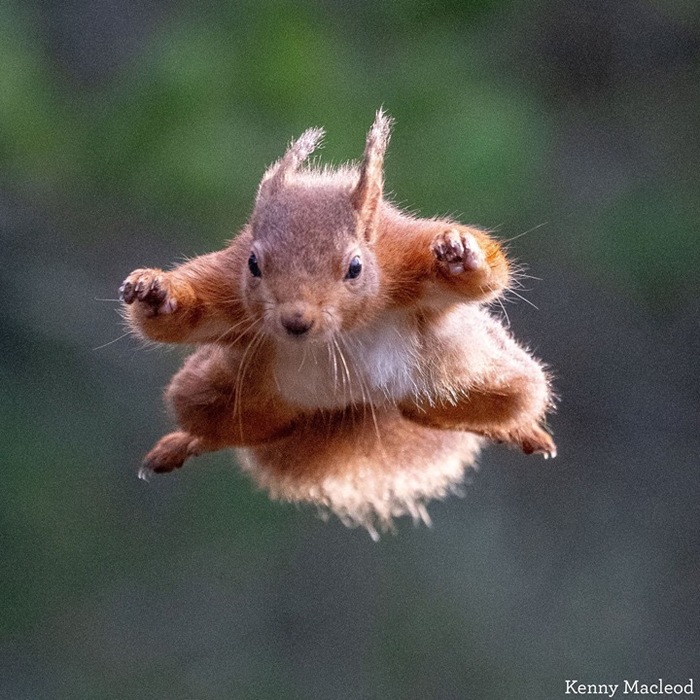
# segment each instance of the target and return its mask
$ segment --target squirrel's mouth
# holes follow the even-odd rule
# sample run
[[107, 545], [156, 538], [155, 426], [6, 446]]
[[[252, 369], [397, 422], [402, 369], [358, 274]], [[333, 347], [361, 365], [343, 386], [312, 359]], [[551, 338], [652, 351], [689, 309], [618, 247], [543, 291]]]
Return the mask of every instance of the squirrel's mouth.
[[304, 330], [295, 327], [293, 331], [281, 325], [276, 327], [275, 336], [282, 342], [294, 346], [306, 343], [313, 344], [322, 344], [330, 342], [333, 334], [326, 328], [315, 325]]
[[308, 337], [315, 324], [315, 320], [301, 315], [295, 315], [291, 316], [282, 316], [280, 319], [280, 324], [285, 334], [293, 338], [300, 339], [306, 337]]
[[295, 344], [306, 342], [329, 342], [333, 334], [333, 319], [326, 314], [323, 309], [306, 303], [287, 303], [277, 308], [268, 318], [274, 334], [280, 339]]

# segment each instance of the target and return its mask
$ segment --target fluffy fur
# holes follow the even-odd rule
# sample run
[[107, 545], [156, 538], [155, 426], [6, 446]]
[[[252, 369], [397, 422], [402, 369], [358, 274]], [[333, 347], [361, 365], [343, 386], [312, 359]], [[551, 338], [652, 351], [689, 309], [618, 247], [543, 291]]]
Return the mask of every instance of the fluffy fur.
[[267, 490], [273, 498], [296, 502], [309, 502], [318, 506], [322, 513], [333, 512], [348, 526], [364, 526], [376, 540], [379, 533], [392, 528], [393, 518], [409, 514], [415, 522], [431, 523], [425, 504], [432, 500], [459, 493], [466, 466], [473, 465], [483, 440], [472, 433], [426, 428], [403, 418], [394, 408], [378, 408], [372, 413], [366, 405], [327, 415], [316, 414], [305, 421], [289, 436], [263, 445], [239, 451], [243, 467], [259, 486]]
[[511, 444], [528, 453], [555, 454], [554, 442], [541, 425], [551, 404], [550, 384], [540, 363], [521, 347], [489, 313], [487, 305], [509, 286], [510, 266], [500, 246], [486, 232], [447, 220], [414, 218], [383, 200], [383, 161], [391, 122], [381, 111], [368, 136], [360, 168], [301, 169], [323, 134], [317, 129], [306, 131], [264, 175], [250, 221], [226, 249], [193, 260], [169, 272], [147, 269], [135, 270], [120, 288], [131, 328], [153, 341], [199, 344], [165, 392], [180, 429], [164, 437], [146, 457], [142, 474], [166, 472], [181, 466], [188, 457], [227, 447], [241, 448], [247, 472], [276, 498], [314, 503], [374, 532], [405, 512], [426, 521], [424, 503], [456, 488], [486, 438]]

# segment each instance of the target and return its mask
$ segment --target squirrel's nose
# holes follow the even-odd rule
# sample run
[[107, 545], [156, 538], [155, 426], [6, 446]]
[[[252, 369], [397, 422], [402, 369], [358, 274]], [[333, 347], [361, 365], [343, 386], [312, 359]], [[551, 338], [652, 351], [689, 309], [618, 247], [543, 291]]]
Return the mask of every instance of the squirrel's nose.
[[314, 323], [313, 319], [307, 318], [302, 312], [298, 311], [293, 313], [284, 315], [279, 319], [282, 325], [289, 334], [295, 336], [302, 336], [310, 330]]

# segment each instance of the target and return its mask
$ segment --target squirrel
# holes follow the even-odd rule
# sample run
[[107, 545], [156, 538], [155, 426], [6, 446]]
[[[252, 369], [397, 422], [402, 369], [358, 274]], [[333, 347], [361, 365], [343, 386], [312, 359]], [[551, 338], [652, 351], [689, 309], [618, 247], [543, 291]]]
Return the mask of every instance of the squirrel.
[[304, 165], [325, 134], [320, 128], [307, 129], [263, 175], [249, 220], [225, 249], [197, 257], [169, 271], [138, 268], [119, 287], [127, 321], [134, 332], [151, 341], [198, 345], [164, 392], [179, 428], [161, 439], [147, 455], [139, 474], [142, 478], [180, 468], [188, 458], [224, 448], [238, 448], [243, 468], [275, 498], [313, 503], [336, 514], [349, 525], [364, 525], [373, 535], [403, 513], [428, 522], [425, 504], [458, 489], [467, 467], [473, 463], [485, 441], [502, 442], [545, 457], [556, 456], [556, 446], [543, 424], [553, 402], [549, 377], [541, 362], [515, 341], [488, 308], [512, 283], [512, 268], [500, 244], [485, 231], [444, 218], [417, 218], [385, 200], [383, 163], [393, 121], [380, 109], [368, 134], [360, 167], [321, 168]]

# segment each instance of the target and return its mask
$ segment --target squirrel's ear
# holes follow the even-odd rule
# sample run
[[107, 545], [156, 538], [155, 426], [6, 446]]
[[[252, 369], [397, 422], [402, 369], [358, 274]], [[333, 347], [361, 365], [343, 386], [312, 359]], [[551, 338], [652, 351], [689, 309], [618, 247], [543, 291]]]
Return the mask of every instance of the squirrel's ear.
[[261, 181], [257, 197], [267, 197], [278, 191], [284, 184], [287, 177], [295, 172], [298, 168], [319, 145], [324, 135], [324, 130], [320, 128], [309, 128], [298, 139], [290, 144], [284, 156], [269, 168]]
[[358, 182], [351, 195], [352, 204], [358, 214], [359, 224], [364, 236], [372, 237], [374, 218], [383, 195], [383, 166], [384, 156], [389, 140], [393, 120], [380, 109], [377, 113], [373, 124], [367, 136], [365, 150]]

